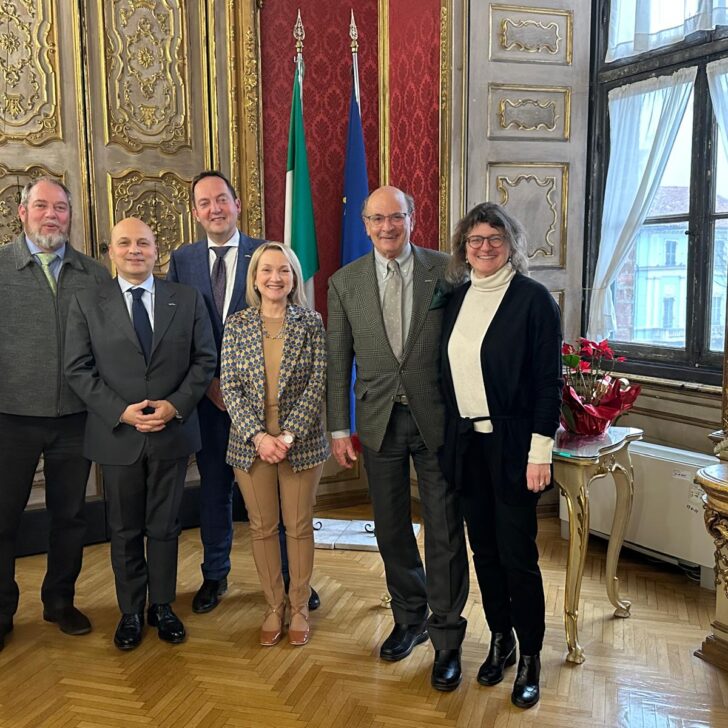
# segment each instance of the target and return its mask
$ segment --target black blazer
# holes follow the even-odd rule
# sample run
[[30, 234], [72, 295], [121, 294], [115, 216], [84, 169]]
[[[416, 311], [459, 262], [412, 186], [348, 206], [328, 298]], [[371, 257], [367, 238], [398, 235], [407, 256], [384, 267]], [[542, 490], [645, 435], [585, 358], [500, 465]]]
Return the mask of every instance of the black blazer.
[[[486, 333], [481, 350], [481, 366], [493, 428], [491, 443], [491, 476], [504, 501], [514, 503], [528, 501], [532, 495], [526, 487], [526, 468], [532, 433], [553, 437], [558, 427], [562, 385], [560, 349], [562, 338], [559, 308], [544, 285], [516, 272]], [[463, 459], [473, 428], [471, 421], [461, 418], [457, 407], [448, 354], [448, 344], [465, 296], [470, 286], [469, 282], [455, 289], [445, 312], [441, 349], [443, 390], [447, 414], [445, 444], [440, 452], [441, 464], [448, 480], [458, 488], [462, 487]]]
[[[136, 462], [147, 442], [149, 455], [156, 459], [173, 459], [190, 455], [201, 448], [196, 405], [205, 392], [214, 374], [217, 358], [209, 317], [200, 294], [194, 288], [157, 279], [155, 283], [154, 334], [151, 356], [147, 365], [118, 282], [114, 279], [94, 289], [79, 292], [70, 306], [66, 337], [65, 372], [70, 386], [86, 404], [88, 411], [84, 444], [84, 456], [101, 464], [126, 465]], [[126, 406], [146, 399], [171, 401], [182, 418], [174, 418], [159, 432], [146, 434], [118, 421]]]

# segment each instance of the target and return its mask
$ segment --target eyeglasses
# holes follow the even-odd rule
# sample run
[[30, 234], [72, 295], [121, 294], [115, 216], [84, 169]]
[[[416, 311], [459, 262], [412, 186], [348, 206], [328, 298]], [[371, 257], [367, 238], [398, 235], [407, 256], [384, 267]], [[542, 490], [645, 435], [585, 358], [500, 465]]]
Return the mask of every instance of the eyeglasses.
[[379, 227], [383, 225], [385, 221], [389, 221], [393, 226], [402, 226], [405, 220], [409, 215], [411, 213], [403, 212], [398, 212], [388, 215], [382, 215], [378, 214], [368, 215], [363, 215], [363, 218], [369, 222], [372, 226]]
[[466, 238], [465, 241], [469, 247], [476, 249], [480, 249], [486, 241], [491, 248], [500, 248], [506, 240], [502, 235], [494, 235], [486, 236], [474, 235]]

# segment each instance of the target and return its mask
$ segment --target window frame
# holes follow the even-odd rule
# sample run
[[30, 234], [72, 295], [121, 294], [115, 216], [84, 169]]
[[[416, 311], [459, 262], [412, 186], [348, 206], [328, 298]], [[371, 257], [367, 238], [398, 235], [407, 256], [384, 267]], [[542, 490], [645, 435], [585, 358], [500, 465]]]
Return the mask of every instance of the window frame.
[[[640, 344], [617, 342], [616, 347], [627, 359], [617, 370], [627, 373], [706, 384], [721, 384], [723, 353], [709, 351], [712, 289], [712, 266], [698, 265], [698, 261], [712, 259], [713, 225], [717, 219], [728, 219], [728, 213], [715, 213], [713, 209], [717, 137], [705, 68], [709, 62], [728, 56], [728, 26], [694, 33], [679, 43], [608, 63], [603, 61], [607, 46], [610, 0], [598, 0], [598, 8], [592, 17], [592, 38], [589, 128], [587, 208], [585, 218], [585, 249], [583, 279], [585, 294], [582, 305], [582, 335], [588, 321], [590, 291], [596, 268], [609, 154], [608, 94], [612, 89], [653, 77], [671, 74], [683, 67], [696, 66], [697, 71], [693, 95], [693, 142], [692, 157], [688, 215], [689, 223], [687, 268], [686, 347], [679, 349]], [[664, 222], [686, 220], [683, 214], [661, 218]]]

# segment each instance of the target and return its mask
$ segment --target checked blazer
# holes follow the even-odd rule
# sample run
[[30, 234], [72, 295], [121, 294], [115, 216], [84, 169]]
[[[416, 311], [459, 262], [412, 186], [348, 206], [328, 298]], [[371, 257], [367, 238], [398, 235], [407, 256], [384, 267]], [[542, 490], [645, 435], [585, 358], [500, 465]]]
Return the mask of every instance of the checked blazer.
[[[290, 304], [286, 313], [286, 331], [281, 361], [278, 388], [279, 426], [281, 431], [290, 431], [296, 438], [287, 456], [293, 471], [308, 469], [325, 461], [329, 455], [328, 441], [323, 430], [322, 412], [326, 386], [326, 351], [325, 334], [320, 313]], [[247, 308], [227, 318], [221, 354], [221, 391], [232, 422], [226, 461], [233, 467], [248, 471], [257, 456], [251, 437], [265, 429], [265, 373], [260, 315], [256, 308]]]
[[373, 252], [356, 260], [335, 273], [329, 280], [328, 305], [328, 346], [329, 382], [327, 402], [327, 420], [330, 431], [350, 429], [349, 400], [351, 365], [355, 355], [357, 367], [355, 386], [357, 431], [361, 442], [370, 449], [379, 451], [387, 428], [400, 382], [408, 398], [411, 412], [428, 449], [435, 452], [442, 443], [445, 419], [443, 398], [440, 388], [440, 365], [439, 348], [444, 308], [452, 287], [445, 281], [445, 271], [449, 258], [448, 254], [411, 245], [414, 257], [412, 316], [401, 363], [392, 352], [384, 325]]

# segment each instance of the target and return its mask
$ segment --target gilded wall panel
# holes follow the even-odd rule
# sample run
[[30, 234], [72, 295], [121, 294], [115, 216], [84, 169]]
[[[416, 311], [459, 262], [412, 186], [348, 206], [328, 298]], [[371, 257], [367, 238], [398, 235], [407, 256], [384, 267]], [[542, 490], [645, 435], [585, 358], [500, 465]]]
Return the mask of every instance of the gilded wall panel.
[[185, 11], [178, 0], [117, 0], [109, 6], [107, 1], [102, 10], [104, 46], [103, 50], [104, 76], [106, 84], [106, 126], [107, 142], [114, 142], [134, 153], [147, 146], [159, 147], [166, 153], [173, 154], [183, 148], [190, 148], [192, 143], [189, 119], [189, 96], [190, 80], [186, 58], [187, 37]]
[[573, 58], [573, 11], [536, 7], [527, 7], [512, 5], [500, 5], [492, 4], [490, 8], [490, 60], [504, 62], [544, 63], [548, 64], [571, 65]]
[[570, 136], [571, 90], [566, 87], [524, 86], [491, 83], [488, 87], [488, 138], [495, 140], [530, 139], [548, 141], [568, 141]]
[[10, 140], [16, 140], [35, 145], [41, 145], [48, 141], [61, 138], [61, 121], [58, 99], [59, 70], [58, 65], [58, 48], [52, 0], [21, 0], [14, 2], [0, 2], [0, 144]]
[[33, 166], [23, 169], [16, 169], [0, 164], [0, 245], [7, 244], [17, 237], [23, 229], [17, 213], [21, 192], [26, 183], [38, 177], [46, 175], [61, 179], [67, 184], [66, 175], [58, 173], [45, 166]]
[[564, 267], [566, 254], [568, 183], [568, 165], [563, 163], [496, 163], [488, 165], [486, 199], [491, 199], [502, 205], [526, 227], [528, 242], [528, 258], [532, 265], [544, 267]]
[[128, 171], [119, 175], [109, 175], [109, 217], [113, 224], [121, 219], [131, 216], [141, 219], [152, 229], [155, 235], [159, 254], [156, 273], [161, 274], [166, 270], [172, 251], [184, 242], [192, 240], [192, 223], [189, 210], [189, 188], [192, 178], [183, 178], [173, 172], [162, 172], [152, 175], [147, 175], [137, 171]]

